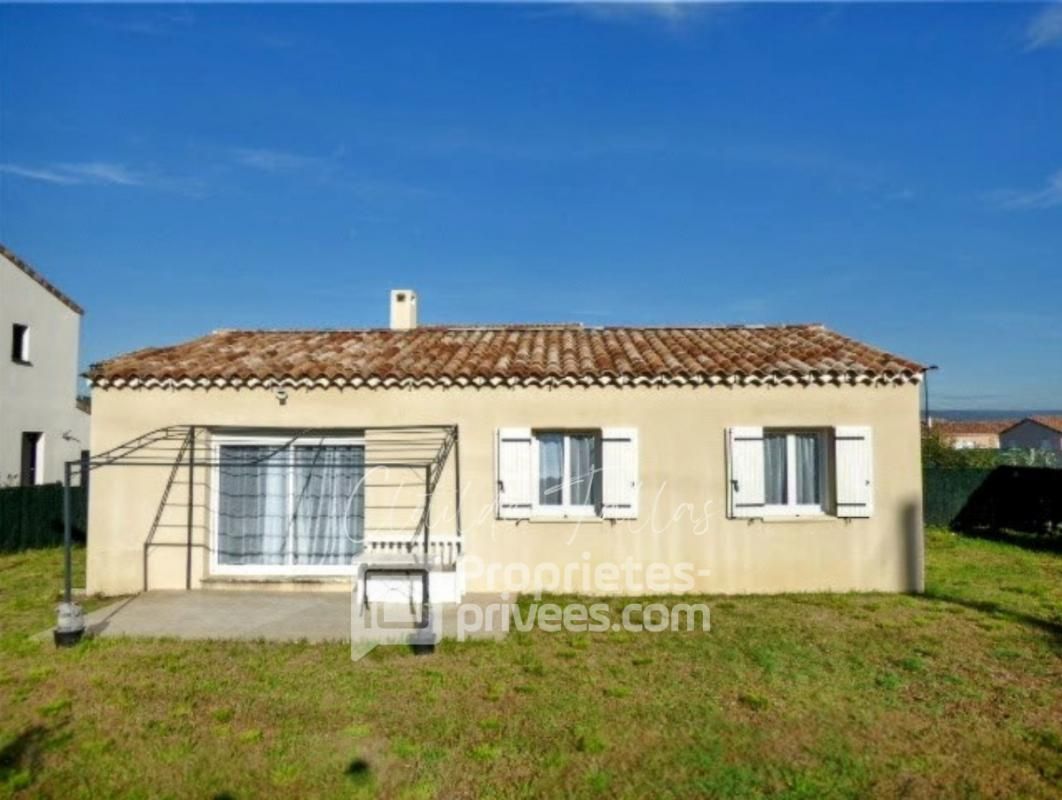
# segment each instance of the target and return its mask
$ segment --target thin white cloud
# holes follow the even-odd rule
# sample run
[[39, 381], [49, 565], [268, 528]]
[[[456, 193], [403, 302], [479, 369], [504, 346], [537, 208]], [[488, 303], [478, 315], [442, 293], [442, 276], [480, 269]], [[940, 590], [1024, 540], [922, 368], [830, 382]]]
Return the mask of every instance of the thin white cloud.
[[145, 184], [145, 177], [122, 164], [112, 162], [90, 161], [92, 162], [62, 163], [39, 166], [11, 163], [0, 164], [0, 172], [28, 179], [59, 185], [93, 184], [102, 185], [139, 186]]
[[80, 162], [55, 162], [43, 164], [35, 164], [8, 162], [0, 163], [0, 173], [56, 186], [91, 186], [125, 188], [139, 188], [165, 191], [201, 197], [206, 188], [202, 178], [195, 176], [175, 176], [135, 169], [125, 163], [108, 161], [84, 161]]
[[148, 11], [141, 8], [117, 7], [110, 9], [108, 13], [94, 17], [93, 22], [98, 26], [121, 33], [155, 37], [165, 37], [190, 28], [195, 22], [195, 17], [189, 9], [182, 7]]
[[667, 2], [660, 0], [654, 0], [650, 2], [593, 2], [579, 3], [576, 7], [587, 16], [608, 21], [624, 21], [640, 17], [648, 17], [660, 19], [672, 23], [686, 20], [693, 16], [699, 6], [688, 2]]
[[80, 178], [85, 182], [126, 186], [139, 186], [145, 183], [145, 177], [122, 164], [111, 162], [85, 162], [81, 163], [68, 163], [56, 165], [56, 168], [62, 171], [66, 174]]
[[1058, 170], [1049, 177], [1044, 187], [1033, 190], [1004, 190], [992, 193], [989, 198], [1003, 208], [1014, 209], [1042, 209], [1062, 205], [1062, 170]]
[[1046, 47], [1062, 45], [1062, 5], [1054, 4], [1044, 9], [1030, 20], [1025, 31], [1026, 50], [1036, 50]]
[[673, 33], [682, 31], [709, 14], [733, 7], [719, 2], [704, 2], [700, 0], [606, 0], [602, 2], [576, 2], [553, 2], [535, 7], [534, 16], [543, 17], [563, 15], [578, 15], [598, 22], [616, 24], [654, 22], [662, 25]]
[[324, 159], [278, 150], [263, 148], [235, 148], [232, 152], [237, 163], [245, 167], [271, 172], [292, 171], [313, 167], [321, 167], [324, 163]]
[[22, 178], [60, 185], [68, 185], [82, 183], [81, 179], [73, 175], [45, 168], [41, 168], [9, 163], [0, 163], [0, 173], [12, 175]]

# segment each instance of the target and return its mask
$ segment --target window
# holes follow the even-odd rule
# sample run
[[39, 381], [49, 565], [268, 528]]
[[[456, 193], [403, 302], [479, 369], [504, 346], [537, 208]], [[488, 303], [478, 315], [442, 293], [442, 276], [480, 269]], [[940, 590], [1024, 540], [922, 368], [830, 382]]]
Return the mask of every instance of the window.
[[823, 513], [825, 509], [824, 487], [825, 481], [825, 433], [821, 431], [779, 431], [765, 430], [763, 440], [764, 460], [765, 514], [788, 514]]
[[824, 504], [823, 489], [825, 471], [825, 459], [824, 432], [815, 430], [793, 431], [765, 430], [764, 435], [764, 496], [767, 513], [822, 513]]
[[12, 343], [11, 358], [13, 362], [23, 364], [29, 364], [29, 326], [16, 323], [12, 327]]
[[23, 432], [21, 442], [21, 461], [20, 484], [24, 486], [30, 486], [42, 484], [44, 479], [43, 460], [43, 448], [44, 438], [41, 432]]
[[727, 430], [728, 515], [732, 518], [765, 518], [783, 516], [813, 516], [831, 513], [840, 518], [865, 518], [874, 515], [874, 460], [872, 427], [864, 425], [840, 425], [832, 428], [767, 429], [751, 426], [732, 427]]
[[309, 441], [228, 439], [216, 446], [216, 457], [219, 464], [216, 483], [214, 567], [219, 572], [284, 573], [337, 573], [353, 571], [352, 559], [362, 550], [364, 523], [364, 447], [360, 441], [330, 439]]
[[537, 518], [598, 516], [608, 520], [637, 519], [639, 512], [639, 440], [637, 428], [627, 427], [607, 427], [597, 430], [533, 430], [526, 427], [504, 427], [497, 430], [496, 471], [496, 508], [499, 519], [523, 520]]
[[537, 494], [535, 500], [536, 511], [545, 515], [553, 513], [560, 515], [595, 515], [600, 505], [599, 435], [595, 432], [539, 431], [534, 433], [533, 452], [536, 477], [534, 483]]

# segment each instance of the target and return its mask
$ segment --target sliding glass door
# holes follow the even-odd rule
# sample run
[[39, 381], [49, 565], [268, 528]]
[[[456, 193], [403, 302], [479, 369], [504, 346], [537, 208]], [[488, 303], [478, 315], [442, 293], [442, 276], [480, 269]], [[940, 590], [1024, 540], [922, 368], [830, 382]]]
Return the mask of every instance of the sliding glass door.
[[215, 505], [216, 561], [217, 571], [285, 573], [342, 572], [350, 568], [353, 557], [361, 551], [364, 528], [364, 446], [347, 442], [302, 443], [254, 441], [230, 441], [217, 445], [218, 468]]

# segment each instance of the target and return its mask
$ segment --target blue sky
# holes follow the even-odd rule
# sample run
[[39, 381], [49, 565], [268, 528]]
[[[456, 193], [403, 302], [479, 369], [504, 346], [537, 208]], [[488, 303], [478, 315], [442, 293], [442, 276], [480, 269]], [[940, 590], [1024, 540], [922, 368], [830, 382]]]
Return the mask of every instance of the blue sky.
[[422, 318], [429, 322], [580, 321], [590, 324], [817, 322], [942, 368], [932, 379], [936, 405], [985, 408], [1062, 407], [1062, 6], [1017, 4], [693, 6], [282, 6], [0, 7], [0, 238], [87, 307], [82, 348], [85, 363], [138, 347], [173, 342], [221, 327], [356, 327], [386, 324], [387, 289], [406, 285], [420, 292]]

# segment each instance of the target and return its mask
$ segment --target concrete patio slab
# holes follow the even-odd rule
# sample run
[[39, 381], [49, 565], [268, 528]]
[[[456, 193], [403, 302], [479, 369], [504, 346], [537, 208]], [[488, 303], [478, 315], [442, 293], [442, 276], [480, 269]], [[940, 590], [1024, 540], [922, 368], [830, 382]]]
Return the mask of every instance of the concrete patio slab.
[[[147, 591], [86, 614], [86, 631], [90, 636], [173, 638], [199, 640], [248, 640], [325, 642], [350, 640], [352, 601], [350, 593], [326, 592], [319, 593], [242, 591]], [[456, 636], [458, 606], [449, 604], [441, 607], [443, 639]], [[502, 638], [505, 634], [495, 613], [493, 625], [469, 638]], [[466, 596], [465, 602], [482, 606], [505, 602], [497, 595]]]

